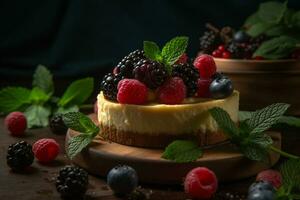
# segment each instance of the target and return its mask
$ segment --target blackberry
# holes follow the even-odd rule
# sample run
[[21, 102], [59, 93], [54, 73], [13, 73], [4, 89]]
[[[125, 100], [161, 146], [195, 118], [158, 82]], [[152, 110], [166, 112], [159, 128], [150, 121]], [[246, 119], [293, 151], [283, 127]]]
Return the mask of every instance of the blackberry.
[[192, 64], [188, 63], [184, 64], [175, 64], [173, 65], [172, 76], [175, 77], [175, 76], [178, 77], [182, 78], [187, 88], [187, 96], [194, 96], [197, 90], [197, 84], [199, 76], [199, 72], [198, 71]]
[[231, 54], [232, 58], [240, 59], [244, 58], [245, 54], [245, 50], [244, 50], [246, 46], [247, 45], [243, 43], [239, 43], [233, 42], [228, 45], [227, 49]]
[[214, 31], [211, 30], [209, 31], [204, 32], [203, 36], [201, 36], [199, 40], [200, 40], [200, 51], [202, 51], [204, 53], [211, 54], [217, 47], [221, 42], [220, 34]]
[[52, 133], [57, 134], [64, 134], [66, 133], [68, 128], [67, 127], [63, 121], [62, 116], [62, 114], [55, 114], [50, 120], [49, 126], [52, 132]]
[[81, 168], [74, 166], [65, 166], [65, 167], [61, 169], [57, 178], [56, 179], [56, 188], [57, 190], [60, 194], [63, 199], [82, 199], [87, 190], [88, 182], [88, 174], [86, 171]]
[[158, 62], [149, 60], [150, 59], [141, 59], [135, 66], [135, 67], [133, 71], [134, 78], [146, 84], [148, 88], [153, 89], [154, 89], [162, 85], [167, 78], [168, 77], [168, 73], [164, 65]]
[[28, 167], [32, 164], [34, 159], [34, 155], [32, 151], [32, 146], [26, 142], [24, 141], [19, 142], [14, 144], [12, 144], [8, 147], [7, 156], [7, 165], [14, 171], [19, 171], [23, 170]]
[[109, 100], [115, 101], [117, 100], [117, 96], [118, 88], [117, 90], [118, 82], [124, 78], [119, 74], [115, 75], [111, 73], [110, 73], [106, 75], [105, 75], [101, 83], [101, 89], [103, 92], [104, 97]]
[[133, 75], [132, 72], [136, 63], [140, 61], [140, 60], [145, 58], [144, 53], [144, 51], [139, 50], [135, 50], [128, 55], [123, 58], [118, 64], [116, 68], [116, 72], [122, 76], [126, 78], [132, 78]]

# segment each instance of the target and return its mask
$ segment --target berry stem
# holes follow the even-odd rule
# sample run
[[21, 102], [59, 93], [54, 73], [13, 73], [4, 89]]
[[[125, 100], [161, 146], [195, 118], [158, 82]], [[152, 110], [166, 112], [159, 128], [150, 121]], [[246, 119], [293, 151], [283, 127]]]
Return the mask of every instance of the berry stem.
[[300, 157], [292, 154], [290, 154], [275, 147], [271, 145], [270, 148], [271, 150], [287, 158], [294, 159], [300, 159]]
[[95, 105], [91, 104], [82, 104], [84, 105], [80, 105], [79, 108], [84, 110], [93, 109], [93, 106]]

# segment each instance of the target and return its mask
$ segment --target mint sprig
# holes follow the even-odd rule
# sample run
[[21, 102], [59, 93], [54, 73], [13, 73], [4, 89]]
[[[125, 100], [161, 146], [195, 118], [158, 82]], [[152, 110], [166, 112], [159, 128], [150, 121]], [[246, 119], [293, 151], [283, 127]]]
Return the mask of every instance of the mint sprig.
[[32, 82], [33, 87], [37, 87], [44, 91], [47, 94], [53, 94], [54, 90], [53, 76], [49, 70], [44, 66], [42, 65], [38, 65], [36, 70], [33, 76], [33, 84]]
[[30, 103], [29, 99], [31, 92], [29, 89], [21, 87], [6, 87], [0, 91], [0, 113], [6, 113], [4, 114], [14, 111], [18, 111], [16, 110], [23, 111], [24, 109], [22, 107], [29, 103]]

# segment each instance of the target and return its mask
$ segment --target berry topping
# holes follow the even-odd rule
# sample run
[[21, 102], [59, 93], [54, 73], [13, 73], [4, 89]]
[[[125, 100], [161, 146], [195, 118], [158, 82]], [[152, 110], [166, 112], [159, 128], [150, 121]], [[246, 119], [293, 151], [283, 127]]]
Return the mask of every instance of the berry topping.
[[231, 58], [231, 53], [228, 51], [224, 51], [222, 54], [222, 58], [228, 59]]
[[198, 69], [201, 78], [207, 79], [211, 78], [212, 75], [216, 73], [216, 65], [214, 60], [212, 56], [210, 56], [205, 54], [197, 57], [194, 62], [194, 66]]
[[115, 75], [111, 73], [110, 73], [106, 75], [105, 75], [101, 83], [101, 89], [103, 92], [104, 97], [109, 100], [115, 101], [117, 100], [117, 96], [118, 90], [117, 88], [119, 81], [123, 78], [119, 75]]
[[200, 37], [200, 51], [202, 51], [204, 53], [210, 54], [218, 45], [221, 41], [220, 34], [214, 31], [210, 30], [205, 32], [204, 33], [202, 37]]
[[226, 49], [224, 45], [220, 45], [219, 47], [218, 45], [218, 49], [220, 52], [224, 52]]
[[64, 134], [66, 133], [68, 128], [67, 127], [63, 121], [62, 116], [62, 114], [55, 114], [50, 120], [49, 126], [52, 132], [52, 133], [57, 134]]
[[282, 177], [280, 173], [281, 172], [277, 172], [279, 171], [268, 169], [270, 170], [266, 170], [259, 173], [256, 178], [256, 181], [266, 181], [270, 183], [276, 188], [278, 189], [282, 184]]
[[26, 142], [24, 141], [19, 142], [14, 144], [12, 144], [8, 147], [7, 156], [7, 165], [14, 171], [19, 171], [23, 170], [28, 167], [32, 164], [34, 159], [34, 155], [32, 151], [32, 146]]
[[222, 52], [218, 50], [216, 50], [212, 52], [212, 56], [216, 58], [221, 58], [222, 56]]
[[110, 170], [107, 176], [107, 182], [110, 188], [113, 190], [115, 194], [120, 196], [124, 196], [131, 193], [137, 187], [138, 183], [138, 176], [136, 172], [132, 167], [124, 165], [120, 166], [117, 166]]
[[249, 41], [251, 37], [245, 32], [243, 31], [238, 31], [234, 34], [233, 38], [234, 42], [243, 43], [245, 43]]
[[134, 78], [146, 84], [150, 89], [154, 89], [158, 87], [163, 84], [163, 82], [167, 79], [168, 75], [168, 73], [165, 68], [164, 65], [157, 62], [146, 59], [142, 59], [136, 64], [134, 70], [133, 69]]
[[186, 53], [183, 53], [176, 62], [175, 64], [184, 64], [188, 62], [188, 57]]
[[188, 63], [184, 64], [175, 64], [173, 65], [172, 76], [175, 77], [179, 77], [183, 80], [185, 85], [187, 89], [187, 96], [194, 96], [197, 91], [197, 82], [199, 77], [199, 73], [197, 69], [192, 65]]
[[56, 179], [56, 188], [57, 190], [60, 194], [63, 199], [82, 199], [87, 189], [88, 183], [88, 174], [86, 171], [81, 168], [74, 166], [65, 166], [65, 167], [61, 169], [57, 178]]
[[38, 160], [43, 163], [48, 163], [52, 161], [56, 158], [59, 153], [60, 149], [59, 145], [54, 139], [50, 139], [46, 138], [45, 139], [41, 139], [35, 142], [33, 146], [32, 150], [34, 154], [37, 159]]
[[5, 125], [8, 130], [9, 131], [11, 135], [16, 136], [20, 136], [24, 134], [27, 127], [27, 122], [26, 118], [24, 114], [20, 112], [13, 112], [6, 116], [5, 121]]
[[212, 81], [211, 79], [200, 79], [202, 78], [198, 79], [198, 90], [196, 96], [198, 97], [205, 98], [209, 98], [210, 96], [210, 89], [209, 91], [210, 85]]
[[146, 85], [139, 81], [134, 79], [124, 79], [119, 82], [118, 87], [117, 99], [119, 103], [124, 104], [145, 104], [147, 101], [147, 89]]
[[212, 98], [216, 99], [220, 99], [225, 98], [231, 95], [233, 91], [233, 86], [232, 82], [229, 78], [225, 76], [221, 76], [213, 80], [211, 84], [210, 85], [210, 89], [209, 87], [210, 93]]
[[274, 200], [275, 196], [275, 190], [273, 186], [268, 182], [257, 182], [255, 183], [254, 183], [249, 187], [247, 200]]
[[218, 186], [218, 182], [216, 176], [213, 171], [210, 170], [204, 167], [197, 167], [189, 172], [186, 177], [184, 183], [185, 192], [192, 198], [195, 199], [210, 199], [214, 195], [216, 191]]
[[178, 77], [173, 77], [168, 80], [160, 87], [158, 88], [157, 92], [157, 96], [159, 100], [160, 103], [167, 104], [178, 104], [182, 103], [182, 102], [186, 96], [186, 87], [182, 79]]

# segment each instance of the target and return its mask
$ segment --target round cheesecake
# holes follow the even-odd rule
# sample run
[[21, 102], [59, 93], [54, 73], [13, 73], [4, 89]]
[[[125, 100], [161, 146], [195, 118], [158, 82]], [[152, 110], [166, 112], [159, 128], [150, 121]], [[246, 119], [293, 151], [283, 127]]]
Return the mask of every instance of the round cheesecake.
[[239, 91], [234, 91], [230, 96], [224, 99], [194, 98], [186, 98], [182, 104], [174, 105], [170, 105], [154, 103], [143, 105], [122, 104], [105, 99], [102, 91], [98, 96], [98, 119], [101, 130], [100, 132], [101, 136], [113, 142], [133, 146], [155, 148], [163, 148], [176, 139], [191, 139], [197, 142], [201, 146], [212, 145], [227, 140], [225, 134], [219, 129], [217, 124], [208, 111], [210, 109], [214, 107], [219, 107], [227, 111], [233, 121], [238, 123], [239, 97]]

